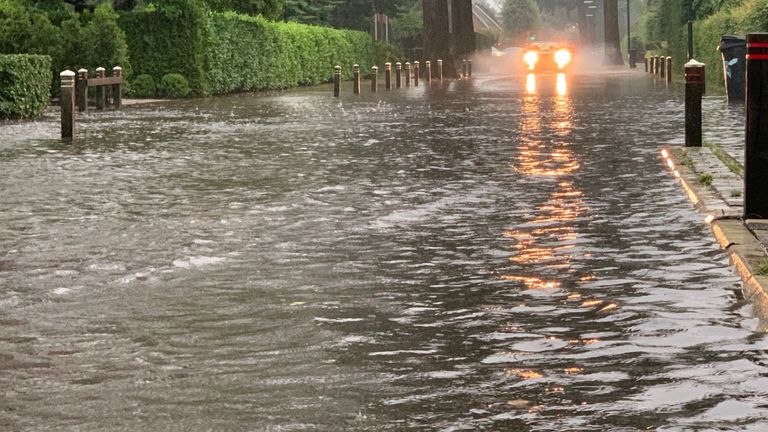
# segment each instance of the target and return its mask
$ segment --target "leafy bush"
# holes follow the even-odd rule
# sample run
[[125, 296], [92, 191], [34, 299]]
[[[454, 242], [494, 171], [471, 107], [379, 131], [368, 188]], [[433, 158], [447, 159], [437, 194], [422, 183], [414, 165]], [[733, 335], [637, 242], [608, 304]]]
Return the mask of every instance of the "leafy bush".
[[364, 71], [371, 69], [375, 59], [383, 59], [387, 56], [394, 57], [398, 52], [375, 45], [366, 33], [286, 22], [271, 22], [262, 17], [242, 15], [233, 12], [209, 13], [194, 0], [165, 0], [167, 6], [124, 14], [119, 21], [128, 36], [130, 53], [135, 53], [132, 62], [136, 72], [157, 77], [170, 73], [179, 73], [189, 81], [192, 94], [201, 95], [253, 90], [286, 88], [298, 85], [311, 85], [330, 80], [334, 64], [343, 65], [345, 77], [351, 76], [351, 64], [358, 63]]
[[[694, 57], [707, 65], [706, 81], [708, 89], [723, 89], [723, 72], [721, 55], [717, 48], [722, 35], [743, 35], [753, 32], [768, 31], [768, 3], [763, 0], [703, 0], [699, 13], [699, 19], [694, 24]], [[656, 54], [670, 55], [674, 58], [673, 65], [677, 76], [681, 76], [687, 53], [687, 36], [684, 9], [684, 0], [670, 0], [663, 2], [653, 2], [645, 16], [642, 24], [645, 29], [644, 37], [647, 48]]]
[[125, 34], [118, 25], [118, 14], [114, 12], [110, 2], [104, 2], [97, 6], [92, 16], [85, 15], [87, 22], [78, 36], [80, 43], [77, 48], [83, 55], [84, 64], [76, 66], [83, 66], [89, 69], [94, 69], [100, 66], [110, 70], [115, 66], [121, 66], [125, 75], [130, 76], [132, 71], [128, 56], [128, 47]]
[[157, 85], [154, 80], [150, 75], [146, 74], [142, 74], [137, 76], [132, 80], [130, 82], [130, 95], [141, 98], [154, 97], [157, 92]]
[[14, 119], [39, 117], [47, 105], [50, 97], [49, 93], [51, 78], [51, 60], [50, 56], [40, 55], [13, 54], [15, 55], [0, 55], [0, 80], [3, 84], [0, 88], [0, 118], [7, 118]]
[[157, 86], [159, 93], [163, 96], [174, 98], [186, 97], [191, 91], [189, 84], [185, 77], [183, 75], [176, 73], [171, 73], [163, 76], [158, 86]]
[[205, 66], [205, 55], [207, 11], [204, 4], [196, 0], [165, 0], [157, 3], [155, 7], [123, 14], [119, 20], [119, 24], [126, 34], [133, 67], [136, 73], [160, 77], [168, 73], [181, 73], [189, 82], [194, 94], [208, 94]]

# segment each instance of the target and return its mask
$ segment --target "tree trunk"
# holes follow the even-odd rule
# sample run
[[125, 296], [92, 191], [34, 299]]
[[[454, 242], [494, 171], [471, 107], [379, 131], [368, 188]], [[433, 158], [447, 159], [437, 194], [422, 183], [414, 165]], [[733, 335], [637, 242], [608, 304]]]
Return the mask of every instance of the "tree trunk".
[[443, 74], [447, 77], [456, 77], [456, 71], [451, 54], [451, 35], [449, 31], [449, 27], [450, 19], [448, 7], [448, 0], [423, 0], [424, 55], [426, 59], [432, 60], [433, 70], [436, 70], [436, 60], [443, 59]]
[[578, 18], [579, 39], [582, 47], [587, 47], [591, 45], [590, 37], [589, 22], [588, 18], [590, 18], [586, 16], [588, 10], [589, 10], [585, 4], [581, 2], [578, 2], [577, 10]]
[[624, 65], [620, 47], [618, 12], [618, 4], [617, 0], [604, 0], [604, 59], [603, 64], [608, 65]]
[[453, 52], [457, 62], [470, 57], [475, 48], [475, 38], [473, 22], [472, 0], [451, 0], [451, 13], [453, 36]]

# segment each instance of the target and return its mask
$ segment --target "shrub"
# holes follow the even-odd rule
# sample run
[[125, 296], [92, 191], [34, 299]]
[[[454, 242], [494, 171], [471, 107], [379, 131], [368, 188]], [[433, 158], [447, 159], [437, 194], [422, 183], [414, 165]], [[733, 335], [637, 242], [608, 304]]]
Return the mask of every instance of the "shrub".
[[232, 12], [210, 13], [195, 0], [165, 0], [156, 7], [121, 15], [119, 22], [128, 37], [133, 66], [138, 73], [159, 77], [169, 73], [178, 73], [188, 79], [192, 94], [201, 95], [253, 90], [286, 88], [298, 85], [311, 85], [330, 80], [334, 64], [343, 65], [344, 76], [351, 77], [351, 64], [358, 63], [364, 71], [370, 69], [376, 59], [399, 56], [395, 50], [376, 45], [366, 33], [293, 23], [267, 21], [264, 17], [242, 15]]
[[0, 55], [0, 80], [3, 84], [0, 88], [0, 118], [13, 119], [39, 117], [49, 102], [49, 93], [51, 78], [51, 60], [49, 56], [39, 55], [13, 54], [15, 55]]
[[76, 45], [83, 58], [84, 63], [76, 66], [85, 67], [92, 70], [100, 66], [110, 70], [114, 66], [121, 66], [125, 75], [130, 77], [132, 70], [128, 56], [128, 47], [125, 34], [118, 25], [118, 14], [114, 12], [110, 2], [104, 2], [97, 6], [92, 16], [85, 15], [87, 21], [78, 36], [80, 43]]
[[118, 22], [126, 34], [133, 67], [136, 73], [160, 77], [169, 73], [180, 73], [188, 80], [194, 94], [207, 94], [207, 79], [204, 67], [205, 55], [207, 11], [202, 3], [195, 0], [166, 0], [161, 2], [156, 2], [157, 7], [123, 14]]
[[154, 80], [150, 75], [146, 74], [142, 74], [135, 77], [130, 83], [130, 94], [136, 97], [143, 98], [154, 97], [157, 92], [157, 85]]
[[167, 97], [176, 98], [184, 97], [190, 94], [191, 90], [188, 82], [183, 75], [176, 73], [170, 73], [163, 76], [157, 88], [160, 94]]

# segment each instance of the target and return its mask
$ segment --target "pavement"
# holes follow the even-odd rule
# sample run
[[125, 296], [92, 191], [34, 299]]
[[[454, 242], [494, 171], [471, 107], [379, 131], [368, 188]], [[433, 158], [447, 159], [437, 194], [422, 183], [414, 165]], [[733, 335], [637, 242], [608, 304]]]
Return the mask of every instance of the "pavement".
[[760, 319], [762, 328], [768, 331], [768, 248], [768, 220], [746, 220], [742, 219], [743, 189], [743, 165], [720, 146], [713, 144], [707, 144], [703, 147], [666, 147], [661, 150], [661, 156], [672, 175], [679, 179], [682, 188], [695, 207], [705, 215], [705, 221], [710, 227], [719, 244], [729, 255], [730, 260], [743, 282], [742, 291], [745, 298], [753, 304], [756, 316]]

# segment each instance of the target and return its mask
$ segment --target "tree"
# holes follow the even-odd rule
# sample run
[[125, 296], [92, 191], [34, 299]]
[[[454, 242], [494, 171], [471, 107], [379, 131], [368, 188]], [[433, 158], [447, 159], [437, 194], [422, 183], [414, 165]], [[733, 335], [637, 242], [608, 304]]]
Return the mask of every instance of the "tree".
[[507, 36], [516, 39], [522, 39], [529, 33], [534, 33], [539, 29], [541, 22], [540, 12], [538, 7], [534, 0], [504, 0], [501, 13], [502, 25], [507, 33]]
[[607, 65], [622, 65], [624, 64], [620, 48], [620, 44], [618, 14], [618, 4], [617, 0], [604, 0], [604, 58], [603, 63]]

